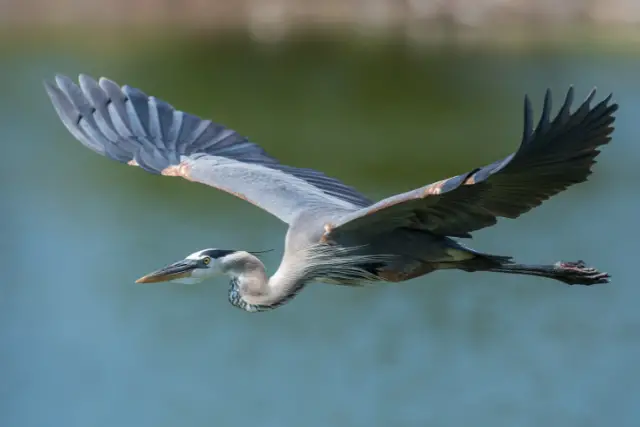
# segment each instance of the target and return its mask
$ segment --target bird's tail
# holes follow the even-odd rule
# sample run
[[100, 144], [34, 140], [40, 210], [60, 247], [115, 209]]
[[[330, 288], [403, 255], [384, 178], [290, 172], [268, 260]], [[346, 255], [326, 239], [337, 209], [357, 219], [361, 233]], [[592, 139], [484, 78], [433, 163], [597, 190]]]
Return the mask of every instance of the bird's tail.
[[484, 271], [522, 275], [530, 275], [548, 278], [560, 281], [570, 285], [590, 285], [604, 283], [609, 283], [610, 275], [591, 267], [587, 267], [583, 261], [575, 262], [558, 262], [552, 265], [532, 265], [520, 264], [509, 262], [488, 267]]

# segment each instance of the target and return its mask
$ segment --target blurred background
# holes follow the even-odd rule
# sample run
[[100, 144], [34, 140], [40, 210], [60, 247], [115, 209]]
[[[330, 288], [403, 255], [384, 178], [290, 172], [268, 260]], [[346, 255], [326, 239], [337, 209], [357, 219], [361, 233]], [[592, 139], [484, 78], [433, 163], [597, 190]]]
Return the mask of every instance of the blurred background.
[[[640, 3], [632, 0], [294, 0], [72, 1], [6, 0], [0, 3], [0, 129], [3, 141], [0, 171], [0, 264], [0, 427], [95, 426], [325, 426], [640, 426], [640, 322], [635, 223], [640, 213], [637, 126], [640, 115]], [[40, 82], [60, 72], [76, 78], [80, 72], [135, 86], [184, 110], [218, 121], [253, 139], [286, 164], [321, 169], [379, 199], [484, 165], [512, 152], [521, 141], [523, 96], [528, 92], [539, 114], [545, 88], [552, 88], [557, 107], [571, 84], [579, 101], [596, 85], [599, 101], [612, 91], [620, 104], [613, 144], [605, 147], [590, 182], [572, 188], [516, 221], [506, 220], [473, 236], [472, 247], [534, 263], [581, 259], [613, 274], [611, 286], [570, 287], [549, 281], [487, 273], [439, 272], [406, 283], [363, 290], [312, 284], [289, 304], [271, 312], [251, 316], [227, 304], [227, 279], [196, 285], [133, 285], [139, 276], [201, 248], [276, 249], [263, 257], [271, 272], [278, 266], [286, 227], [275, 218], [232, 196], [181, 180], [158, 177], [103, 159], [75, 141], [59, 121]]]

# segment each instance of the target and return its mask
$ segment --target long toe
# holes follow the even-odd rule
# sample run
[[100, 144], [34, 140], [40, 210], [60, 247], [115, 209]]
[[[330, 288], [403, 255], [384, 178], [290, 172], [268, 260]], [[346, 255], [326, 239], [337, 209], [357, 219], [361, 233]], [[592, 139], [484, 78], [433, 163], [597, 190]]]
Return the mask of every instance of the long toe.
[[610, 275], [605, 272], [601, 272], [595, 268], [591, 267], [587, 267], [583, 261], [578, 261], [576, 262], [557, 262], [554, 266], [558, 274], [558, 280], [559, 280], [570, 285], [587, 285], [610, 283]]

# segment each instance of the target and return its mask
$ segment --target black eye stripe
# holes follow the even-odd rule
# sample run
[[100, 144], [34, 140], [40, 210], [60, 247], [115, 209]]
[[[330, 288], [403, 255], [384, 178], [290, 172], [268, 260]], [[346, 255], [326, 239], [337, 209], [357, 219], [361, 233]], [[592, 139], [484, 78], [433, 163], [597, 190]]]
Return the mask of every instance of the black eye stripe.
[[233, 253], [237, 251], [235, 250], [213, 249], [208, 249], [210, 250], [206, 250], [201, 253], [202, 256], [209, 256], [210, 258], [217, 259]]

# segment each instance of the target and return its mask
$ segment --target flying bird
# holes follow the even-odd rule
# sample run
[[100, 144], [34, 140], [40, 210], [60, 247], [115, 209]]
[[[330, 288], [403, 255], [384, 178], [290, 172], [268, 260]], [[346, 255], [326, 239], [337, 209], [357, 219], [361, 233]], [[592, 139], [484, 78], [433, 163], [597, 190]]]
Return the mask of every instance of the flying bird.
[[572, 285], [590, 285], [609, 282], [609, 274], [587, 266], [583, 261], [536, 265], [515, 263], [512, 257], [483, 253], [463, 245], [458, 239], [471, 237], [471, 232], [494, 225], [499, 217], [516, 218], [572, 185], [586, 181], [601, 146], [610, 142], [617, 108], [610, 95], [592, 107], [595, 88], [573, 112], [574, 89], [570, 87], [558, 113], [552, 118], [551, 92], [547, 90], [540, 119], [534, 129], [531, 101], [524, 96], [524, 128], [520, 145], [513, 154], [486, 166], [375, 202], [344, 183], [315, 170], [284, 165], [266, 153], [263, 148], [224, 126], [177, 109], [165, 102], [127, 85], [121, 87], [107, 78], [94, 79], [86, 75], [79, 75], [79, 86], [67, 77], [58, 74], [52, 82], [45, 82], [45, 87], [59, 117], [70, 133], [85, 146], [106, 157], [160, 175], [180, 177], [228, 192], [270, 213], [288, 225], [281, 264], [270, 278], [261, 259], [249, 251], [211, 248], [197, 251], [183, 259], [140, 278], [137, 283], [169, 282], [196, 283], [217, 275], [230, 276], [228, 299], [236, 307], [251, 312], [271, 310], [291, 300], [309, 282], [322, 282], [340, 285], [357, 286], [373, 282], [401, 282], [439, 270], [456, 269], [471, 272], [492, 272], [545, 277]]

